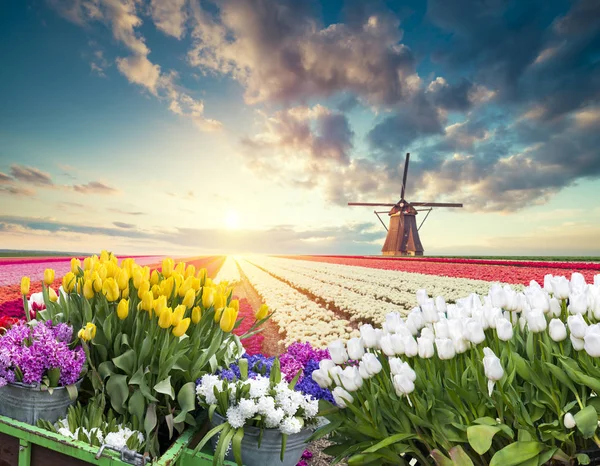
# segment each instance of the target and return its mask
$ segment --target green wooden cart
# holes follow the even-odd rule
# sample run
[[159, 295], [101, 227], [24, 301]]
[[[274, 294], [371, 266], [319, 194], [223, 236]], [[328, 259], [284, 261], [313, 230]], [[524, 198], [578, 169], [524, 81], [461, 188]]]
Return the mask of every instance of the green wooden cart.
[[197, 428], [190, 428], [183, 432], [163, 455], [152, 463], [146, 462], [144, 458], [132, 452], [118, 452], [108, 449], [103, 449], [47, 431], [43, 429], [2, 416], [0, 416], [0, 466], [80, 466], [92, 464], [102, 466], [121, 466], [151, 464], [155, 466], [207, 466], [212, 464], [213, 456], [207, 452], [198, 452], [194, 454], [191, 445], [195, 445], [202, 434], [201, 430]]

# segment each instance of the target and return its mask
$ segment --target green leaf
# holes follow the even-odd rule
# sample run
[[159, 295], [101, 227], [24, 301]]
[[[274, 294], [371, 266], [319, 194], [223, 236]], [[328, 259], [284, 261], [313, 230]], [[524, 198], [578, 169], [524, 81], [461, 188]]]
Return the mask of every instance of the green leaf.
[[75, 401], [77, 398], [78, 394], [78, 390], [76, 385], [72, 384], [73, 385], [69, 385], [65, 386], [66, 389], [69, 395], [69, 397], [71, 401]]
[[159, 382], [153, 387], [156, 392], [164, 394], [169, 396], [173, 399], [175, 399], [175, 394], [174, 389], [171, 384], [171, 375]]
[[239, 371], [240, 369], [241, 380], [243, 380], [244, 381], [248, 379], [248, 361], [246, 358], [242, 358], [238, 361]]
[[241, 444], [244, 434], [244, 429], [239, 427], [235, 433], [232, 442], [232, 447], [234, 456], [237, 466], [242, 466], [241, 448]]
[[145, 398], [142, 393], [138, 390], [134, 391], [129, 400], [128, 408], [129, 412], [137, 417], [140, 421], [144, 418], [145, 404]]
[[454, 466], [454, 462], [450, 459], [444, 455], [438, 450], [434, 449], [435, 450], [431, 451], [430, 455], [434, 460], [437, 466]]
[[113, 409], [120, 414], [124, 414], [124, 409], [129, 393], [127, 382], [127, 376], [116, 374], [111, 375], [106, 384], [106, 390], [111, 402]]
[[175, 422], [184, 422], [187, 413], [195, 409], [195, 382], [188, 382], [182, 387], [177, 395], [177, 401], [181, 409], [181, 411], [177, 417], [175, 418]]
[[584, 408], [574, 415], [575, 422], [578, 430], [582, 433], [584, 438], [592, 438], [598, 426], [598, 415], [595, 408], [590, 405]]
[[169, 414], [165, 416], [165, 421], [167, 425], [169, 432], [169, 439], [171, 439], [173, 435], [173, 431], [174, 421], [172, 413], [169, 413]]
[[508, 445], [498, 452], [493, 456], [489, 466], [515, 466], [537, 456], [544, 448], [544, 444], [533, 441], [519, 441]]
[[57, 387], [60, 377], [60, 368], [56, 367], [51, 369], [47, 371], [48, 381], [48, 386], [51, 387]]
[[455, 466], [474, 466], [472, 461], [469, 457], [464, 451], [461, 446], [454, 446], [449, 452], [451, 458]]
[[144, 421], [144, 427], [147, 437], [150, 437], [150, 434], [157, 425], [156, 404], [152, 403], [147, 406], [146, 415]]
[[98, 372], [102, 378], [103, 380], [110, 376], [114, 373], [114, 364], [110, 361], [105, 361], [101, 363], [100, 363], [98, 367]]
[[474, 426], [470, 426], [467, 430], [467, 435], [469, 443], [474, 450], [480, 455], [485, 454], [491, 447], [494, 435], [501, 430], [500, 427], [487, 425], [476, 425]]
[[112, 360], [115, 366], [123, 370], [127, 375], [131, 376], [134, 372], [136, 360], [136, 355], [135, 350], [131, 349], [121, 355], [117, 357]]
[[575, 455], [578, 464], [581, 465], [587, 465], [591, 463], [589, 456], [586, 454], [580, 453]]
[[363, 451], [363, 453], [372, 453], [376, 452], [380, 449], [388, 446], [395, 443], [415, 437], [412, 433], [399, 433], [401, 434], [396, 434], [389, 437], [381, 441], [369, 448]]

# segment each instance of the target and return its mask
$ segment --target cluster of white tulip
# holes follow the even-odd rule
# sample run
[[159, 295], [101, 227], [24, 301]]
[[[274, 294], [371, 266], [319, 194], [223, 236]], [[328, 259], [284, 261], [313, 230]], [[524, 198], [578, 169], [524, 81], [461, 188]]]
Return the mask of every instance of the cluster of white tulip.
[[358, 335], [358, 330], [354, 329], [347, 320], [339, 317], [333, 312], [316, 303], [303, 294], [242, 258], [238, 258], [238, 263], [251, 284], [260, 296], [262, 300], [273, 312], [271, 319], [279, 328], [279, 333], [284, 335], [283, 342], [286, 347], [295, 342], [309, 342], [313, 347], [324, 348], [332, 341], [339, 339], [347, 339]]
[[[416, 298], [418, 305], [405, 318], [396, 312], [388, 314], [381, 328], [374, 328], [368, 324], [360, 326], [360, 337], [350, 339], [347, 343], [336, 341], [328, 345], [332, 361], [322, 362], [319, 369], [313, 372], [313, 379], [322, 387], [336, 386], [333, 391], [336, 402], [341, 408], [354, 401], [351, 393], [360, 389], [364, 380], [369, 379], [381, 371], [382, 366], [379, 358], [387, 359], [394, 388], [398, 396], [409, 395], [414, 389], [415, 373], [403, 358], [429, 359], [436, 355], [441, 360], [448, 360], [490, 339], [508, 342], [513, 339], [515, 332], [541, 333], [547, 330], [551, 339], [559, 343], [569, 337], [575, 351], [585, 350], [591, 357], [600, 357], [600, 275], [595, 275], [593, 284], [587, 284], [581, 274], [573, 273], [571, 279], [546, 275], [543, 286], [534, 281], [520, 293], [509, 286], [493, 285], [485, 297], [474, 293], [449, 305], [442, 297], [431, 298], [424, 289], [417, 291]], [[486, 345], [482, 362], [491, 397], [495, 382], [503, 378], [504, 372], [500, 359]]]
[[236, 261], [234, 257], [228, 255], [225, 260], [215, 278], [213, 281], [214, 283], [218, 284], [222, 282], [227, 282], [232, 285], [241, 281], [241, 278]]
[[[352, 321], [382, 324], [387, 313], [392, 312], [404, 313], [415, 306], [415, 291], [425, 287], [434, 295], [445, 296], [447, 300], [453, 301], [471, 292], [486, 294], [491, 286], [488, 281], [438, 276], [414, 273], [302, 260], [270, 257], [252, 257], [250, 260], [279, 278], [308, 291], [351, 315]], [[510, 286], [516, 290], [522, 290], [522, 285]]]

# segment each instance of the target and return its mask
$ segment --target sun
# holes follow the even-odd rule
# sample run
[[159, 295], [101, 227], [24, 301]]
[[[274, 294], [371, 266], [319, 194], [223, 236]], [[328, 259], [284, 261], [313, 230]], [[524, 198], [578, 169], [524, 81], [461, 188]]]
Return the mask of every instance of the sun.
[[229, 210], [225, 215], [224, 222], [225, 223], [225, 227], [230, 230], [234, 230], [239, 229], [240, 225], [240, 220], [238, 212], [233, 210]]

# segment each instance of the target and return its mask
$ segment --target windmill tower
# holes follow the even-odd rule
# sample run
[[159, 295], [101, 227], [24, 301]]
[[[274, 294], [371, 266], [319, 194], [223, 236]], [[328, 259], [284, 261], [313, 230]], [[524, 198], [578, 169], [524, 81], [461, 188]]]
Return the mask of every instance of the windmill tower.
[[[418, 256], [423, 255], [424, 250], [420, 240], [418, 232], [431, 211], [433, 207], [463, 207], [463, 203], [446, 203], [408, 202], [404, 199], [408, 170], [410, 153], [406, 154], [400, 200], [396, 204], [386, 203], [348, 203], [349, 206], [362, 206], [391, 207], [390, 211], [373, 211], [377, 216], [387, 231], [387, 236], [382, 251], [383, 255], [390, 256], [396, 256], [405, 255]], [[387, 212], [390, 217], [389, 229], [378, 214]], [[416, 217], [419, 211], [426, 211], [427, 213], [419, 226], [417, 226]], [[422, 209], [415, 209], [415, 207], [425, 207]]]

